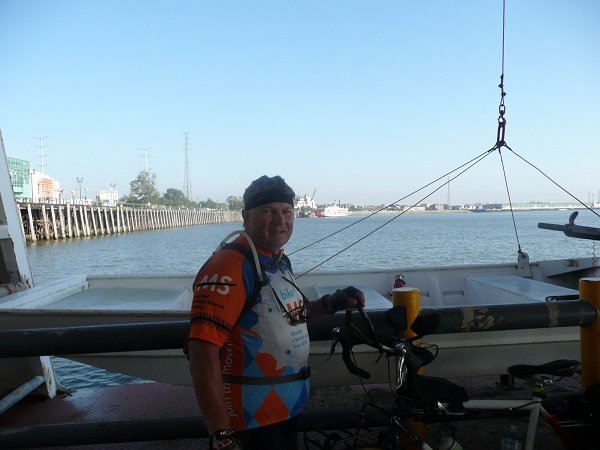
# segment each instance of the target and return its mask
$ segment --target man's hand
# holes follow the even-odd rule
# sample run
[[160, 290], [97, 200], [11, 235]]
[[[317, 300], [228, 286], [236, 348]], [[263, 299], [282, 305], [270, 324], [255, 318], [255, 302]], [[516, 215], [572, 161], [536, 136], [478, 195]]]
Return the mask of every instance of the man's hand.
[[347, 309], [352, 309], [359, 305], [365, 307], [365, 300], [364, 293], [358, 289], [352, 286], [350, 286], [341, 290], [337, 290], [330, 298], [332, 308], [336, 311]]

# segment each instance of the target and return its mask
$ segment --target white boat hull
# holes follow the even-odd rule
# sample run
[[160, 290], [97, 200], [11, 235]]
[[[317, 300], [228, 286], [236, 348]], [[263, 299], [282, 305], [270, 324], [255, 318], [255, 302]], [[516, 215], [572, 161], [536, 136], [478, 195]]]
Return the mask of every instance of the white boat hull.
[[[193, 275], [146, 277], [93, 277], [75, 276], [8, 296], [0, 305], [0, 329], [47, 328], [189, 320]], [[520, 301], [518, 294], [502, 292], [488, 285], [489, 299], [472, 284], [480, 280], [494, 280], [499, 277], [508, 284], [531, 284], [537, 282], [517, 277], [519, 270], [515, 265], [470, 266], [420, 269], [308, 274], [298, 279], [298, 283], [309, 298], [317, 298], [322, 293], [340, 286], [355, 285], [367, 292], [367, 307], [383, 309], [391, 306], [391, 293], [395, 276], [401, 272], [408, 284], [419, 289], [422, 307], [458, 306], [513, 301]], [[579, 359], [579, 327], [428, 335], [425, 341], [439, 345], [439, 355], [433, 364], [425, 368], [427, 374], [448, 377], [501, 374], [505, 372], [507, 366], [517, 363], [540, 363], [559, 358]], [[191, 383], [188, 362], [181, 348], [167, 350], [68, 355], [67, 358], [119, 373], [160, 382], [187, 385]], [[536, 263], [530, 266], [532, 278], [546, 283], [539, 283], [546, 290], [560, 294], [577, 292], [570, 289], [577, 286], [577, 279], [591, 267], [591, 260], [580, 260], [566, 268], [563, 261]], [[309, 365], [313, 368], [313, 386], [356, 384], [358, 379], [347, 372], [338, 353], [328, 361], [330, 341], [312, 341]], [[355, 352], [358, 365], [373, 374], [369, 382], [384, 383], [388, 381], [388, 368], [385, 359], [375, 364], [378, 355], [369, 348], [361, 345]], [[559, 279], [569, 288], [547, 284], [554, 279]], [[522, 301], [539, 301], [532, 297]]]

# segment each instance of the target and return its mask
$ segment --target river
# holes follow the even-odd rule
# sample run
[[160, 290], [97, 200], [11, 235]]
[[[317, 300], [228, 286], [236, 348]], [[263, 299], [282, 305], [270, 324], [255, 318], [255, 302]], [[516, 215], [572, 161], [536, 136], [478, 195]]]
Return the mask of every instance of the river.
[[[294, 226], [294, 233], [286, 248], [297, 275], [312, 269], [321, 271], [338, 270], [425, 267], [465, 264], [476, 264], [516, 262], [518, 247], [512, 216], [509, 212], [466, 213], [407, 213], [398, 217], [388, 214], [370, 217], [358, 216], [327, 218], [297, 219]], [[227, 223], [56, 241], [40, 241], [28, 244], [30, 263], [36, 284], [78, 273], [98, 275], [115, 274], [194, 274], [227, 234], [242, 227], [240, 223]], [[521, 249], [530, 255], [530, 261], [594, 256], [594, 241], [570, 238], [560, 232], [537, 228], [539, 222], [566, 224], [572, 211], [517, 211], [514, 216]], [[140, 381], [56, 358], [57, 372], [62, 384], [74, 388], [103, 384], [119, 384]], [[600, 219], [589, 211], [580, 210], [576, 224], [599, 227]], [[307, 248], [304, 247], [334, 233], [332, 237]]]

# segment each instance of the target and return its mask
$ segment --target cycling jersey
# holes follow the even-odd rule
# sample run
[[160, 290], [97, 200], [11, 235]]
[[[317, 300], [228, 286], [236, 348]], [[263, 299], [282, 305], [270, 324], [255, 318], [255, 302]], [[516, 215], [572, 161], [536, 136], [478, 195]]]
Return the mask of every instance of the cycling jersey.
[[[239, 431], [273, 424], [293, 417], [302, 411], [307, 399], [309, 390], [307, 363], [309, 351], [309, 338], [306, 324], [294, 321], [305, 300], [295, 284], [291, 268], [282, 258], [258, 251], [258, 255], [267, 283], [262, 287], [254, 305], [245, 308], [247, 298], [251, 296], [257, 282], [254, 261], [238, 251], [225, 248], [215, 253], [199, 271], [194, 284], [194, 294], [191, 315], [191, 330], [189, 338], [212, 342], [221, 348], [220, 359], [224, 382], [224, 391], [227, 408], [234, 429]], [[246, 239], [239, 236], [234, 242], [248, 247]]]

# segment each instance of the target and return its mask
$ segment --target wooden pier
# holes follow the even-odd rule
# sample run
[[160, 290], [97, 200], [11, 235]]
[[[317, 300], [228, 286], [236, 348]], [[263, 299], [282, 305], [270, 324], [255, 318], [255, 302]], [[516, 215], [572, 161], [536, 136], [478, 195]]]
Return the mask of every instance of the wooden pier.
[[152, 230], [208, 224], [242, 221], [241, 211], [231, 211], [169, 207], [107, 206], [97, 206], [82, 204], [43, 204], [18, 203], [23, 234], [28, 241], [47, 240], [53, 240], [106, 235], [130, 232]]

